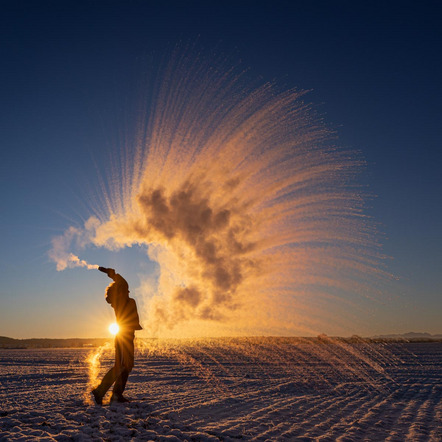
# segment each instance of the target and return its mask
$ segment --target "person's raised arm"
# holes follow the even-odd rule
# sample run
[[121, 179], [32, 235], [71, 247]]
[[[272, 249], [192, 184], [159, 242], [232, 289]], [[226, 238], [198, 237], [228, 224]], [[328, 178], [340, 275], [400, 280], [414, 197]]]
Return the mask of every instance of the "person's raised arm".
[[116, 274], [115, 270], [111, 268], [109, 268], [101, 267], [101, 266], [97, 269], [100, 271], [107, 274], [111, 279], [115, 280], [115, 276]]

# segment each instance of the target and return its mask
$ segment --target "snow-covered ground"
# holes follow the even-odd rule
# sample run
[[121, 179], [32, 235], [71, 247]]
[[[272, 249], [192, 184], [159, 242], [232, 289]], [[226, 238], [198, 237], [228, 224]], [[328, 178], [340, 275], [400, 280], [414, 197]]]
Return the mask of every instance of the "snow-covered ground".
[[[91, 403], [90, 388], [112, 363], [113, 349], [64, 349], [0, 350], [0, 440], [156, 440], [160, 441], [296, 440], [442, 441], [442, 343], [388, 344], [346, 343], [325, 338], [319, 341], [267, 338], [239, 339], [184, 341], [138, 341], [136, 365], [130, 377], [126, 392], [132, 403], [97, 406]], [[101, 361], [101, 367], [92, 363]]]

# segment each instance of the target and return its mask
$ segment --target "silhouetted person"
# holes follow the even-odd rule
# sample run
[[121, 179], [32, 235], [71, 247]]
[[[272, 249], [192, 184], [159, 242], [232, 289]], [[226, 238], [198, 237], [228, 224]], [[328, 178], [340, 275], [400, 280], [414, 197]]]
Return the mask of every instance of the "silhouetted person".
[[104, 377], [100, 385], [92, 391], [97, 404], [102, 404], [102, 399], [111, 386], [115, 383], [112, 396], [110, 401], [125, 402], [129, 402], [123, 395], [128, 377], [134, 365], [134, 331], [143, 329], [139, 323], [139, 319], [135, 300], [129, 297], [129, 289], [127, 281], [120, 275], [116, 273], [114, 269], [99, 267], [100, 271], [107, 274], [114, 281], [106, 288], [105, 299], [114, 309], [119, 330], [115, 337], [115, 364]]

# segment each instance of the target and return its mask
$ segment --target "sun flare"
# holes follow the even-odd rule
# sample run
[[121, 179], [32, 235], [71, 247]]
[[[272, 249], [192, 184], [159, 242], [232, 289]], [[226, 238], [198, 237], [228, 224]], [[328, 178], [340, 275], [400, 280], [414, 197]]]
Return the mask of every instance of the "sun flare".
[[113, 322], [110, 326], [109, 324], [109, 331], [112, 335], [116, 335], [118, 333], [119, 329], [119, 328], [118, 324], [114, 323]]

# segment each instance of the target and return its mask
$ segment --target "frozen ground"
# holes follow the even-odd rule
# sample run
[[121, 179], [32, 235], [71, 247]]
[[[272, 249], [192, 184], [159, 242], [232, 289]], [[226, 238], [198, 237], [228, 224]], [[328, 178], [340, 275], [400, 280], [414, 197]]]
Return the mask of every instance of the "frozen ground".
[[193, 341], [159, 341], [139, 342], [135, 369], [131, 374], [126, 392], [132, 400], [131, 404], [92, 405], [87, 393], [96, 376], [101, 376], [111, 362], [112, 350], [104, 350], [101, 355], [101, 368], [93, 365], [91, 357], [97, 350], [77, 349], [0, 350], [0, 440], [119, 440], [200, 441], [258, 440], [435, 441], [442, 440], [441, 420], [442, 416], [442, 343], [389, 344], [343, 343], [325, 339], [318, 341], [291, 339], [258, 338]]

